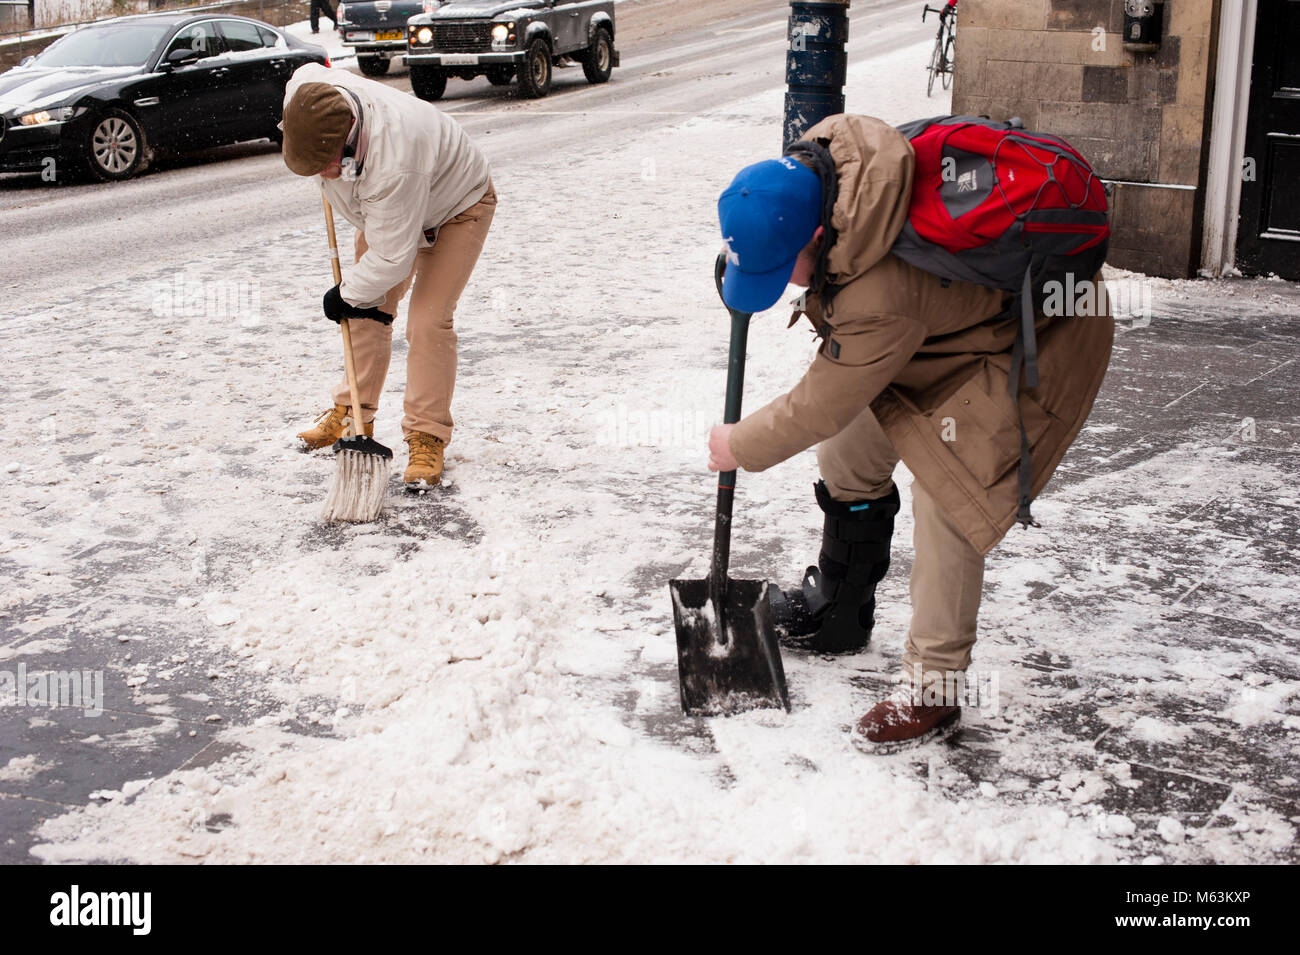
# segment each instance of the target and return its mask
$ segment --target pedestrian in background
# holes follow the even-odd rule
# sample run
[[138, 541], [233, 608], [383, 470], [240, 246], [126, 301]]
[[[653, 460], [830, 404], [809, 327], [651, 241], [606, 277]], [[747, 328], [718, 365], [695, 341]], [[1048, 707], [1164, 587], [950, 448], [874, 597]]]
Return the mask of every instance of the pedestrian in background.
[[311, 0], [309, 17], [312, 34], [319, 34], [319, 18], [322, 13], [332, 22], [335, 30], [338, 28], [337, 13], [329, 0]]

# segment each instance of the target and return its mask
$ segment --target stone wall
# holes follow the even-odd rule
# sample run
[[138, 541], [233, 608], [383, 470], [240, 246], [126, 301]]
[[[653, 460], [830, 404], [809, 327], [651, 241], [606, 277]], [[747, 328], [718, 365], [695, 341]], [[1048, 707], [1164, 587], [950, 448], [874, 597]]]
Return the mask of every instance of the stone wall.
[[1019, 115], [1027, 127], [1061, 135], [1077, 147], [1106, 179], [1190, 189], [1117, 184], [1112, 194], [1112, 238], [1109, 261], [1116, 266], [1168, 277], [1192, 276], [1199, 261], [1200, 221], [1209, 125], [1216, 0], [1166, 0], [1161, 44], [1157, 53], [1128, 53], [1121, 40], [1123, 0], [960, 0], [952, 111], [1003, 120]]

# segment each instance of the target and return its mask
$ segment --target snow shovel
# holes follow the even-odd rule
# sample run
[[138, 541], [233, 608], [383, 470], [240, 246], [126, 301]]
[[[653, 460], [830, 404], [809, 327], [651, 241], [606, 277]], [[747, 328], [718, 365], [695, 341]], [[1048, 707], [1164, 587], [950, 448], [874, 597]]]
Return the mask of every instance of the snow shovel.
[[[671, 580], [670, 585], [678, 650], [680, 698], [683, 710], [687, 715], [728, 715], [759, 707], [790, 707], [766, 581], [733, 579], [728, 576], [731, 525], [736, 471], [719, 474], [713, 556], [708, 576], [702, 580]], [[731, 425], [740, 419], [749, 314], [730, 310], [731, 330], [724, 422]], [[721, 296], [721, 282], [726, 263], [725, 255], [718, 255], [714, 276]]]

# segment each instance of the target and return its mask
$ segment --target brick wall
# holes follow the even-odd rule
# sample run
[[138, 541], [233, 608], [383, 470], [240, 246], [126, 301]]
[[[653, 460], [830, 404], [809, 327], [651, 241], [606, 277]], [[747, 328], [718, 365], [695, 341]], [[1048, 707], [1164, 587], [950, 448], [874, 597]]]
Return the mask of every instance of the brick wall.
[[1027, 127], [1061, 135], [1078, 148], [1106, 179], [1196, 187], [1180, 189], [1117, 185], [1112, 195], [1112, 239], [1108, 261], [1121, 267], [1168, 277], [1192, 276], [1199, 256], [1203, 169], [1210, 110], [1208, 95], [1212, 70], [1213, 26], [1217, 0], [1166, 0], [1160, 50], [1152, 54], [1126, 52], [1121, 39], [1123, 0], [960, 0], [952, 111], [1003, 120], [1020, 115]]

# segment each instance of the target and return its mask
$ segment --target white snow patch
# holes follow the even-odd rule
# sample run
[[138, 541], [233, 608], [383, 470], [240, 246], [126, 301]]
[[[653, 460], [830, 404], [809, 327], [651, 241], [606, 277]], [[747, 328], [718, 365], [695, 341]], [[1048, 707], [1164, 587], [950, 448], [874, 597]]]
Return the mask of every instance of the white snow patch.
[[16, 782], [28, 780], [41, 773], [53, 768], [53, 763], [42, 761], [34, 753], [23, 756], [11, 758], [4, 766], [0, 767], [0, 782]]

